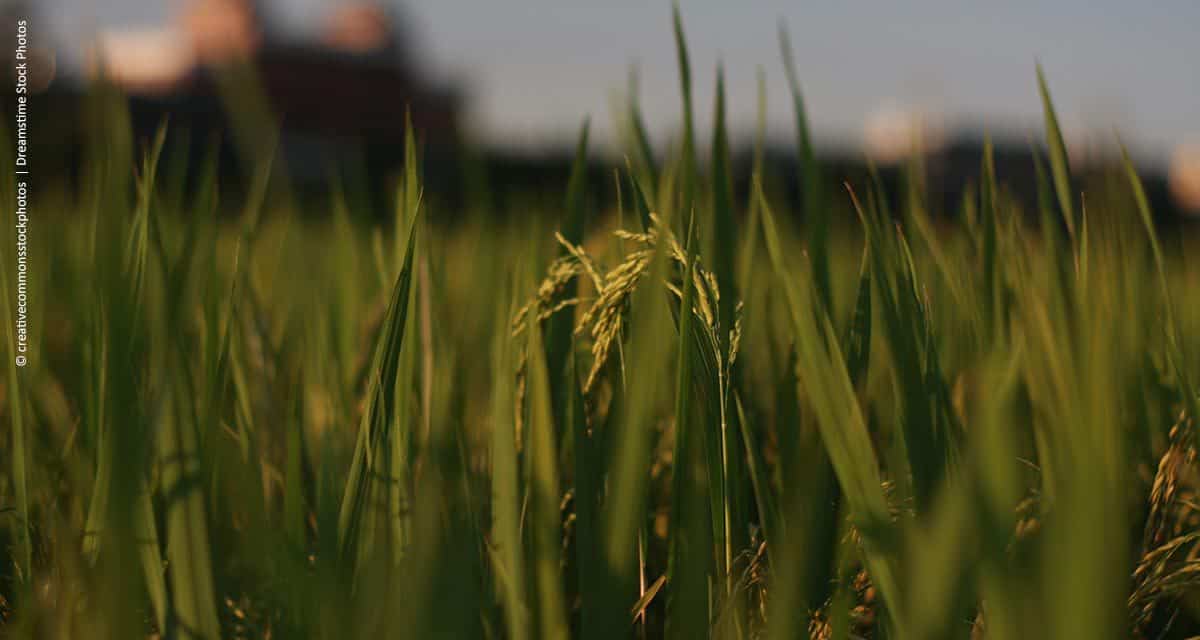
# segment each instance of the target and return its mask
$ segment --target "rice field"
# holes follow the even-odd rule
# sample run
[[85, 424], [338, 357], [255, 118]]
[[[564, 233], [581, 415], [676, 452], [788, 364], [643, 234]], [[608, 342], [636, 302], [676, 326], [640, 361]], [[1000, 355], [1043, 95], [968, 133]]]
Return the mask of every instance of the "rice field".
[[[815, 155], [785, 36], [782, 49], [795, 106], [797, 175], [773, 175], [762, 163], [762, 114], [750, 194], [734, 193], [721, 82], [711, 132], [695, 126], [687, 45], [676, 13], [683, 132], [664, 158], [653, 154], [635, 102], [626, 105], [627, 163], [613, 174], [614, 207], [600, 209], [587, 197], [587, 124], [561, 204], [500, 217], [483, 206], [467, 208], [449, 225], [422, 189], [421, 151], [411, 130], [388, 221], [371, 217], [339, 183], [326, 200], [296, 197], [275, 154], [273, 126], [249, 92], [233, 105], [252, 179], [245, 194], [222, 193], [216, 155], [199, 164], [162, 152], [169, 125], [154, 140], [134, 141], [122, 96], [101, 86], [91, 95], [95, 124], [78, 191], [39, 194], [32, 250], [29, 365], [14, 365], [14, 262], [5, 248], [1, 284], [7, 329], [0, 409], [0, 636], [15, 638], [508, 638], [767, 638], [1182, 638], [1200, 633], [1200, 483], [1195, 434], [1200, 374], [1200, 273], [1186, 258], [1195, 240], [1160, 235], [1129, 158], [1085, 186], [1074, 177], [1042, 70], [1029, 73], [1044, 102], [1037, 205], [1022, 206], [984, 151], [973, 187], [955, 212], [930, 210], [919, 156], [911, 159], [900, 195], [889, 195], [874, 178], [833, 190]], [[786, 185], [800, 185], [800, 210], [782, 205]], [[4, 176], [0, 199], [16, 203], [13, 177]]]

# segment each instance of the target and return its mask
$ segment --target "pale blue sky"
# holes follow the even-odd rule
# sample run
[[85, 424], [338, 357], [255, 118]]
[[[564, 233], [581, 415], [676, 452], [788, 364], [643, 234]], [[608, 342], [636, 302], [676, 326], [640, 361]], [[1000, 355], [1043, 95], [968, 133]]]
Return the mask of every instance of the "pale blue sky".
[[[885, 104], [918, 105], [943, 115], [947, 123], [978, 122], [997, 130], [1040, 126], [1040, 111], [1034, 75], [1035, 58], [1043, 64], [1066, 127], [1117, 128], [1153, 162], [1182, 139], [1200, 136], [1200, 1], [1037, 0], [781, 1], [680, 0], [692, 55], [698, 127], [709, 127], [715, 64], [724, 61], [734, 132], [749, 133], [755, 112], [755, 67], [762, 65], [768, 74], [770, 131], [777, 136], [791, 136], [790, 108], [775, 34], [780, 19], [789, 26], [813, 125], [822, 141], [855, 141], [867, 116]], [[602, 140], [613, 130], [610, 105], [614, 90], [623, 92], [630, 64], [640, 68], [642, 103], [650, 128], [664, 138], [675, 134], [680, 120], [669, 1], [505, 0], [501, 1], [429, 0], [409, 2], [387, 0], [408, 18], [423, 58], [438, 77], [462, 79], [471, 89], [470, 126], [488, 139], [528, 144], [568, 139], [584, 115], [590, 114]], [[150, 26], [168, 20], [186, 0], [42, 0], [43, 12], [63, 38], [79, 39], [89, 26]], [[313, 28], [337, 0], [264, 0], [276, 24], [298, 35]]]

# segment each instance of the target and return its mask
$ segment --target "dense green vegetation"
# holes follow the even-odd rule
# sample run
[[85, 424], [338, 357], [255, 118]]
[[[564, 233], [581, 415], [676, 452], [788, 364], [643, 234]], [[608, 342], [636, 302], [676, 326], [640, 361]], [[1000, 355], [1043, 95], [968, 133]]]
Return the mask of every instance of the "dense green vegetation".
[[[928, 211], [918, 157], [897, 200], [872, 180], [830, 193], [812, 150], [798, 81], [783, 43], [795, 109], [800, 175], [763, 175], [760, 136], [751, 194], [744, 200], [733, 191], [720, 81], [710, 145], [694, 129], [688, 53], [676, 16], [685, 128], [665, 162], [652, 154], [635, 104], [628, 105], [629, 163], [612, 177], [618, 207], [594, 211], [585, 182], [586, 125], [562, 206], [500, 218], [476, 207], [451, 226], [434, 224], [438, 204], [422, 198], [419, 151], [410, 136], [391, 221], [374, 220], [338, 182], [328, 202], [298, 201], [274, 157], [272, 125], [248, 94], [234, 104], [251, 175], [249, 191], [233, 203], [217, 188], [215, 158], [198, 166], [162, 150], [166, 135], [135, 145], [122, 98], [101, 86], [93, 93], [94, 133], [79, 193], [43, 194], [35, 205], [32, 356], [24, 369], [13, 365], [13, 262], [4, 249], [2, 292], [7, 335], [0, 429], [0, 634], [16, 638], [857, 638], [1152, 638], [1190, 635], [1200, 620], [1200, 511], [1194, 429], [1200, 343], [1200, 275], [1182, 259], [1183, 243], [1158, 238], [1137, 176], [1127, 162], [1084, 193], [1073, 179], [1045, 83], [1046, 142], [1038, 206], [1027, 212], [1003, 186], [985, 152], [977, 181], [957, 212]], [[801, 184], [802, 210], [786, 217], [774, 205], [781, 184]], [[3, 178], [0, 199], [14, 201], [12, 178]], [[933, 222], [947, 212], [961, 219], [953, 226]]]

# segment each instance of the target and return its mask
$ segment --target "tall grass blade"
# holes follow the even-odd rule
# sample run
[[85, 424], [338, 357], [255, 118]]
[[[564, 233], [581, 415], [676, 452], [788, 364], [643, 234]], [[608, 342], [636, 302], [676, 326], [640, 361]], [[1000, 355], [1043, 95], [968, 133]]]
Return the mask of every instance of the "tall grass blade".
[[829, 260], [829, 238], [830, 218], [823, 191], [823, 180], [820, 166], [817, 162], [789, 36], [785, 27], [781, 23], [779, 31], [780, 48], [784, 66], [792, 96], [796, 130], [796, 146], [800, 168], [800, 183], [802, 191], [802, 211], [808, 227], [808, 247], [819, 299], [828, 308], [832, 308], [832, 287]]
[[940, 374], [929, 314], [910, 249], [903, 235], [885, 228], [881, 215], [863, 210], [854, 192], [850, 191], [851, 199], [865, 227], [874, 281], [874, 291], [878, 294], [884, 333], [897, 373], [901, 414], [900, 427], [909, 463], [913, 493], [919, 511], [930, 503], [953, 458], [956, 432], [954, 415], [949, 406], [945, 382]]
[[1066, 147], [1049, 92], [1042, 67], [1038, 63], [1037, 68], [1038, 87], [1042, 102], [1053, 185], [1061, 212], [1069, 234], [1074, 240], [1076, 236], [1077, 220], [1074, 204], [1074, 196], [1072, 192], [1069, 164]]
[[[891, 520], [872, 443], [842, 355], [827, 316], [813, 304], [815, 294], [797, 286], [786, 270], [774, 217], [761, 189], [761, 185], [757, 185], [768, 252], [776, 277], [782, 284], [796, 341], [801, 384], [816, 416], [820, 433], [849, 509], [851, 519], [863, 537], [868, 567], [883, 598], [891, 603], [900, 603], [895, 565], [885, 552], [892, 544]], [[904, 628], [899, 609], [888, 608], [892, 623], [898, 629]]]
[[399, 418], [396, 411], [395, 394], [400, 367], [400, 356], [406, 327], [413, 280], [413, 267], [419, 217], [410, 224], [404, 262], [395, 282], [382, 326], [377, 338], [366, 395], [366, 406], [360, 426], [357, 443], [338, 517], [339, 554], [345, 567], [353, 574], [359, 558], [372, 552], [370, 548], [360, 548], [360, 537], [371, 535], [365, 528], [371, 503], [382, 499], [382, 495], [372, 498], [380, 474], [386, 474], [388, 447]]
[[998, 207], [995, 171], [994, 150], [989, 136], [985, 139], [980, 196], [980, 224], [982, 228], [982, 246], [983, 306], [988, 336], [995, 336], [1000, 327], [1001, 295], [999, 280], [998, 250], [997, 243], [999, 222], [997, 212]]
[[1185, 340], [1176, 314], [1175, 303], [1168, 283], [1166, 262], [1157, 235], [1151, 211], [1144, 187], [1123, 143], [1121, 149], [1123, 167], [1130, 184], [1139, 217], [1145, 229], [1155, 263], [1156, 273], [1165, 309], [1171, 361], [1181, 383], [1185, 404], [1191, 416], [1200, 416], [1200, 399], [1185, 363], [1190, 362], [1185, 351]]
[[529, 326], [530, 348], [527, 356], [528, 370], [528, 450], [532, 539], [532, 562], [537, 595], [538, 637], [554, 640], [565, 640], [568, 635], [566, 620], [566, 606], [559, 570], [561, 547], [561, 494], [557, 469], [558, 457], [555, 426], [551, 409], [551, 390], [548, 372], [539, 352], [540, 337], [536, 320], [531, 317]]
[[142, 547], [141, 554], [143, 573], [155, 623], [159, 630], [166, 630], [168, 623], [168, 594], [166, 583], [165, 569], [155, 522], [153, 508], [148, 489], [143, 489], [137, 499], [134, 530]]
[[303, 482], [305, 460], [307, 455], [304, 439], [304, 429], [305, 419], [303, 401], [304, 379], [302, 373], [293, 384], [296, 395], [289, 412], [286, 436], [286, 454], [284, 472], [284, 531], [290, 543], [297, 549], [302, 550], [307, 546], [305, 517], [307, 512]]
[[200, 476], [202, 472], [198, 439], [193, 423], [183, 418], [178, 408], [173, 415], [164, 414], [158, 435], [163, 487], [166, 504], [167, 540], [167, 558], [170, 569], [172, 599], [178, 633], [206, 640], [215, 640], [221, 636], [217, 612], [210, 555], [211, 549]]
[[[521, 494], [518, 451], [516, 441], [515, 385], [511, 383], [516, 374], [508, 335], [500, 334], [494, 342], [493, 353], [493, 375], [495, 379], [491, 401], [492, 517], [491, 546], [508, 636], [514, 640], [525, 640], [532, 637], [526, 591], [525, 561], [521, 537]], [[506, 313], [504, 320], [512, 315]]]
[[[708, 501], [696, 486], [705, 473], [701, 447], [705, 446], [705, 432], [696, 430], [697, 425], [703, 424], [693, 405], [694, 315], [692, 311], [695, 295], [695, 251], [696, 233], [694, 215], [688, 225], [681, 285], [682, 292], [678, 323], [679, 346], [675, 396], [675, 441], [673, 458], [671, 531], [667, 576], [670, 589], [666, 624], [668, 637], [692, 638], [704, 633], [708, 626], [707, 585], [708, 548], [702, 543], [708, 539], [703, 533], [714, 514], [704, 513]], [[708, 491], [716, 491], [717, 487], [710, 487]]]
[[[737, 276], [740, 291], [749, 292], [749, 282], [755, 263], [760, 235], [759, 228], [760, 212], [758, 208], [758, 201], [752, 188], [747, 198], [747, 218], [742, 238]], [[757, 70], [757, 112], [752, 156], [751, 183], [755, 184], [763, 180], [765, 145], [766, 147], [767, 94], [765, 70], [761, 66]]]
[[650, 215], [651, 211], [646, 197], [639, 183], [635, 177], [632, 170], [627, 170], [627, 181], [642, 232], [649, 232], [653, 225]]
[[866, 246], [863, 251], [857, 288], [856, 300], [850, 324], [843, 340], [844, 350], [846, 354], [846, 367], [852, 383], [857, 387], [864, 382], [869, 364], [872, 332], [872, 322], [871, 285], [872, 279], [870, 257], [870, 247]]
[[[653, 150], [640, 109], [638, 95], [638, 83], [636, 71], [631, 70], [629, 78], [628, 101], [628, 120], [634, 143], [634, 165], [642, 176], [645, 184], [653, 186], [658, 184], [658, 171], [653, 154]], [[656, 196], [652, 192], [651, 199]]]
[[[565, 381], [571, 376], [567, 366], [571, 361], [571, 352], [573, 344], [574, 316], [570, 311], [556, 314], [549, 318], [545, 332], [545, 365], [550, 373], [550, 382], [553, 423], [560, 433], [568, 427], [566, 412], [570, 390]], [[582, 245], [587, 212], [587, 158], [590, 122], [585, 120], [580, 130], [566, 196], [566, 216], [561, 231], [563, 238], [573, 246]], [[566, 284], [562, 295], [568, 299], [576, 297], [578, 282], [573, 279]], [[566, 255], [567, 249], [560, 246], [560, 255]]]
[[[719, 66], [717, 72], [711, 174], [712, 188], [713, 226], [711, 230], [713, 253], [713, 267], [721, 295], [718, 306], [719, 327], [727, 331], [733, 327], [734, 309], [739, 298], [735, 273], [735, 244], [729, 240], [738, 237], [734, 219], [733, 183], [728, 136], [726, 128], [725, 86], [723, 69]], [[722, 345], [727, 341], [727, 336], [722, 336]]]
[[606, 460], [604, 448], [605, 441], [602, 435], [589, 430], [586, 401], [582, 393], [578, 360], [573, 358], [570, 366], [571, 372], [568, 409], [567, 414], [571, 423], [574, 448], [574, 490], [577, 573], [581, 612], [580, 623], [584, 629], [600, 627], [600, 596], [598, 589], [604, 585], [598, 573], [604, 568], [599, 561], [602, 557], [601, 537], [597, 528], [599, 523], [599, 511], [603, 497], [603, 471]]
[[[602, 549], [604, 586], [602, 592], [600, 626], [586, 631], [592, 638], [624, 637], [630, 630], [628, 610], [637, 600], [638, 559], [637, 555], [638, 533], [647, 523], [645, 516], [650, 495], [651, 457], [661, 411], [660, 398], [670, 397], [668, 349], [674, 334], [669, 307], [663, 303], [659, 285], [667, 276], [670, 262], [664, 246], [657, 246], [651, 259], [647, 272], [634, 291], [630, 305], [629, 336], [626, 387], [612, 439], [608, 479], [609, 491], [601, 510]], [[660, 227], [660, 233], [670, 225], [665, 221]]]
[[678, 216], [681, 224], [685, 220], [689, 220], [695, 200], [696, 179], [695, 136], [692, 95], [691, 66], [678, 3], [673, 6], [673, 24], [681, 91], [684, 122], [683, 143], [681, 154], [681, 171], [679, 191], [680, 195], [680, 211], [682, 215]]

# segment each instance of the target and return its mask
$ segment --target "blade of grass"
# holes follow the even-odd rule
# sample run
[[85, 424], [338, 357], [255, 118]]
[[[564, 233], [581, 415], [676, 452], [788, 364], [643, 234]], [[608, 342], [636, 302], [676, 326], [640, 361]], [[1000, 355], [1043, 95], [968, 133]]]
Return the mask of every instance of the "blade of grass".
[[201, 477], [202, 473], [198, 439], [193, 423], [183, 416], [183, 412], [176, 402], [176, 412], [163, 412], [159, 419], [161, 426], [158, 435], [163, 492], [166, 497], [167, 547], [175, 623], [179, 633], [207, 640], [215, 640], [221, 636], [215, 599], [215, 589], [211, 567], [209, 539]]
[[[658, 173], [652, 149], [639, 105], [638, 92], [638, 80], [636, 70], [631, 69], [629, 76], [628, 103], [628, 120], [634, 144], [634, 151], [635, 165], [641, 173], [646, 184], [653, 186], [658, 184]], [[655, 198], [655, 194], [651, 193], [651, 199]]]
[[536, 586], [539, 637], [554, 640], [565, 640], [568, 636], [565, 602], [559, 572], [561, 541], [560, 506], [561, 496], [557, 467], [556, 431], [551, 409], [551, 388], [547, 370], [538, 347], [541, 343], [536, 317], [530, 316], [529, 324], [528, 385], [528, 458], [530, 466], [533, 556], [534, 581]]
[[[749, 282], [754, 268], [760, 234], [758, 227], [760, 216], [757, 199], [751, 189], [747, 204], [747, 220], [742, 238], [738, 275], [739, 289], [746, 292], [750, 289]], [[766, 109], [767, 97], [765, 70], [760, 66], [757, 70], [757, 84], [758, 90], [757, 111], [751, 174], [751, 184], [763, 181], [763, 172], [766, 137], [766, 125], [767, 113]]]
[[997, 229], [999, 224], [997, 213], [995, 167], [993, 145], [989, 135], [985, 138], [980, 197], [980, 223], [982, 227], [983, 303], [987, 335], [995, 336], [1000, 327], [1001, 318], [997, 317], [1000, 312], [1001, 294], [999, 284], [999, 271], [997, 255]]
[[779, 29], [780, 49], [792, 97], [796, 129], [796, 146], [800, 168], [800, 182], [802, 190], [803, 215], [808, 227], [808, 247], [819, 299], [826, 307], [832, 309], [832, 290], [828, 243], [830, 220], [823, 192], [823, 180], [812, 142], [804, 103], [789, 36], [786, 27], [781, 23]]
[[[496, 574], [509, 637], [515, 640], [525, 640], [531, 637], [526, 590], [525, 564], [520, 529], [521, 494], [518, 451], [516, 440], [515, 408], [513, 404], [515, 374], [509, 337], [502, 331], [493, 342], [493, 375], [497, 381], [493, 388], [491, 411], [492, 423], [492, 548], [495, 562], [499, 565]], [[498, 326], [504, 326], [503, 318]]]
[[[723, 68], [718, 66], [716, 81], [716, 89], [711, 171], [712, 191], [713, 226], [711, 230], [713, 253], [713, 266], [720, 293], [718, 319], [723, 334], [733, 327], [735, 307], [739, 298], [734, 270], [734, 252], [736, 245], [732, 240], [738, 236], [734, 219], [733, 184], [725, 110], [725, 88]], [[720, 337], [723, 348], [727, 348], [727, 334]]]
[[850, 511], [850, 516], [863, 538], [868, 567], [881, 595], [889, 604], [890, 621], [897, 630], [904, 629], [894, 567], [886, 552], [892, 545], [891, 520], [873, 447], [846, 366], [827, 316], [822, 312], [813, 313], [813, 294], [805, 295], [805, 289], [797, 286], [787, 273], [775, 221], [760, 185], [755, 185], [762, 209], [765, 241], [776, 278], [782, 283], [798, 350], [798, 366], [806, 397], [812, 405], [821, 435]]
[[152, 505], [148, 490], [144, 487], [137, 498], [136, 519], [134, 529], [142, 546], [141, 555], [143, 572], [155, 622], [159, 630], [166, 630], [168, 622], [168, 594], [166, 586], [165, 567], [162, 558]]
[[871, 285], [872, 277], [870, 259], [870, 247], [866, 246], [863, 251], [857, 288], [856, 300], [851, 322], [843, 340], [844, 350], [846, 354], [846, 365], [852, 384], [857, 387], [864, 383], [870, 359], [872, 327]]
[[[553, 423], [558, 432], [562, 433], [569, 423], [566, 413], [570, 388], [563, 382], [569, 378], [568, 364], [571, 360], [574, 328], [574, 314], [569, 312], [555, 314], [549, 319], [545, 331], [545, 365], [550, 373], [551, 402]], [[566, 197], [566, 215], [561, 232], [564, 239], [573, 246], [582, 245], [586, 218], [587, 190], [587, 155], [590, 125], [590, 121], [585, 120], [580, 129]], [[564, 298], [571, 299], [577, 295], [578, 283], [574, 278], [566, 284], [562, 294]], [[566, 255], [566, 246], [559, 246], [559, 256]]]
[[866, 231], [875, 283], [874, 291], [879, 296], [884, 337], [889, 347], [897, 374], [900, 397], [900, 429], [910, 469], [912, 488], [918, 511], [928, 504], [946, 472], [954, 453], [953, 415], [942, 401], [944, 383], [938, 371], [937, 357], [931, 357], [934, 342], [928, 312], [909, 247], [903, 234], [886, 228], [882, 222], [886, 217], [874, 212], [864, 211], [853, 191], [849, 190], [852, 202]]
[[763, 530], [763, 539], [767, 546], [768, 561], [773, 549], [782, 544], [782, 538], [777, 537], [779, 516], [777, 503], [771, 493], [766, 474], [766, 467], [763, 461], [758, 444], [753, 441], [753, 436], [748, 426], [746, 415], [740, 396], [735, 393], [734, 404], [737, 414], [737, 423], [747, 456], [747, 465], [755, 500]]
[[[660, 285], [667, 277], [669, 263], [665, 243], [658, 243], [645, 276], [633, 294], [630, 309], [628, 356], [626, 382], [627, 393], [623, 396], [619, 421], [614, 426], [611, 461], [609, 465], [608, 496], [601, 509], [604, 588], [602, 592], [600, 626], [586, 630], [591, 638], [623, 637], [629, 633], [628, 608], [638, 599], [637, 582], [638, 560], [637, 556], [638, 532], [645, 524], [650, 489], [651, 457], [660, 412], [659, 399], [667, 395], [665, 380], [669, 379], [668, 349], [674, 335], [669, 308], [662, 303]], [[660, 234], [670, 224], [665, 222], [660, 225]]]
[[1075, 240], [1077, 223], [1074, 205], [1074, 197], [1071, 190], [1071, 179], [1066, 147], [1049, 92], [1042, 67], [1039, 63], [1036, 68], [1038, 87], [1043, 107], [1047, 141], [1053, 183], [1059, 206], [1070, 236]]
[[650, 210], [647, 200], [639, 183], [635, 177], [631, 168], [627, 167], [627, 180], [636, 212], [637, 212], [640, 228], [643, 233], [649, 232], [653, 225], [650, 216]]
[[[674, 466], [672, 480], [669, 549], [667, 576], [669, 586], [666, 627], [667, 636], [674, 638], [698, 638], [707, 631], [710, 617], [707, 603], [709, 548], [703, 543], [709, 541], [705, 531], [715, 514], [705, 513], [709, 501], [696, 486], [704, 474], [701, 448], [706, 442], [696, 440], [697, 436], [704, 438], [706, 434], [694, 430], [701, 423], [693, 407], [693, 324], [695, 320], [692, 310], [695, 293], [695, 220], [693, 215], [687, 228], [680, 311], [678, 315], [678, 359], [675, 395], [675, 423]], [[709, 491], [715, 491], [718, 487], [709, 487]]]
[[1200, 402], [1185, 363], [1190, 362], [1185, 351], [1185, 343], [1176, 314], [1174, 301], [1167, 279], [1167, 269], [1155, 228], [1152, 214], [1142, 182], [1136, 171], [1124, 145], [1120, 144], [1123, 167], [1133, 193], [1136, 207], [1146, 232], [1154, 260], [1157, 277], [1165, 309], [1170, 353], [1173, 367], [1179, 377], [1184, 397], [1184, 402], [1192, 416], [1200, 416]]
[[[383, 445], [390, 441], [390, 433], [397, 420], [394, 392], [399, 374], [400, 358], [409, 307], [418, 218], [410, 224], [408, 244], [403, 265], [397, 277], [372, 359], [371, 375], [367, 388], [366, 405], [359, 431], [358, 439], [338, 518], [338, 535], [340, 555], [344, 564], [354, 562], [371, 549], [359, 549], [359, 537], [366, 535], [364, 523], [371, 500], [370, 495], [379, 469], [386, 466], [385, 461], [376, 457], [384, 454]], [[354, 566], [345, 567], [353, 574]]]
[[682, 99], [682, 105], [684, 121], [683, 146], [681, 153], [681, 173], [679, 190], [680, 196], [680, 224], [690, 219], [694, 204], [696, 176], [695, 137], [692, 96], [691, 70], [688, 51], [679, 6], [676, 2], [673, 6], [673, 24]]
[[717, 72], [716, 102], [712, 154], [712, 239], [714, 267], [718, 290], [716, 339], [712, 340], [718, 350], [716, 393], [719, 397], [718, 419], [709, 421], [717, 431], [712, 440], [719, 445], [718, 456], [709, 456], [708, 465], [720, 471], [714, 475], [722, 481], [720, 493], [713, 492], [713, 496], [723, 498], [714, 508], [713, 516], [722, 520], [718, 529], [718, 540], [723, 542], [723, 557], [720, 566], [725, 578], [725, 599], [734, 601], [737, 613], [735, 617], [736, 635], [742, 637], [741, 620], [744, 608], [742, 600], [734, 598], [734, 568], [735, 554], [750, 544], [743, 524], [747, 518], [745, 505], [750, 492], [744, 480], [747, 474], [742, 438], [736, 437], [738, 415], [731, 407], [730, 391], [741, 386], [741, 363], [729, 362], [732, 336], [738, 321], [740, 298], [735, 262], [738, 236], [734, 215], [733, 180], [725, 113], [725, 89], [723, 68], [719, 66]]

